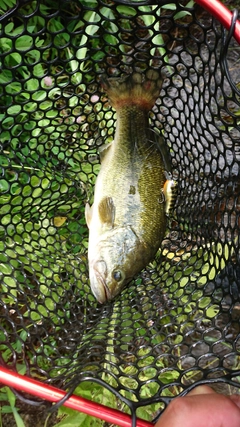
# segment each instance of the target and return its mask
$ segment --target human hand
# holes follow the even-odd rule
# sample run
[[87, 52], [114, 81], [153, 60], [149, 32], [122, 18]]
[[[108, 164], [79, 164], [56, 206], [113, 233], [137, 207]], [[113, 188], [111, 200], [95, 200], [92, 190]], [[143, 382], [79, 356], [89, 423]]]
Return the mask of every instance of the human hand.
[[156, 427], [240, 427], [240, 395], [225, 396], [217, 393], [208, 386], [199, 386], [191, 392], [185, 397], [178, 397], [171, 402], [163, 413], [155, 426]]

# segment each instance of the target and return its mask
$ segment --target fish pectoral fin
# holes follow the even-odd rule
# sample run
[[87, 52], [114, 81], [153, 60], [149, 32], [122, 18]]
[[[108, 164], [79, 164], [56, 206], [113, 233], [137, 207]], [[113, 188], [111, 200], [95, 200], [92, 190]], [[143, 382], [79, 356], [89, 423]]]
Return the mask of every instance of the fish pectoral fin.
[[90, 228], [90, 226], [92, 218], [93, 208], [93, 204], [91, 207], [89, 203], [86, 203], [85, 208], [85, 217], [88, 228]]
[[108, 226], [109, 228], [113, 228], [114, 224], [115, 214], [115, 208], [112, 197], [104, 197], [100, 202], [98, 206], [99, 215], [100, 219], [103, 224]]
[[104, 159], [109, 151], [111, 147], [113, 141], [100, 147], [99, 150], [100, 160], [101, 164], [103, 163]]

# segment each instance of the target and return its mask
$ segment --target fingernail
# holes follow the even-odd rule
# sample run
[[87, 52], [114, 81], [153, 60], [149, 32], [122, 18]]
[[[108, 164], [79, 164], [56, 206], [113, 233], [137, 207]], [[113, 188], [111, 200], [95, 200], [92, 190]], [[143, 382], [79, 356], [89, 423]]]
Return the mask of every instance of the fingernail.
[[229, 397], [240, 409], [240, 395], [230, 395]]

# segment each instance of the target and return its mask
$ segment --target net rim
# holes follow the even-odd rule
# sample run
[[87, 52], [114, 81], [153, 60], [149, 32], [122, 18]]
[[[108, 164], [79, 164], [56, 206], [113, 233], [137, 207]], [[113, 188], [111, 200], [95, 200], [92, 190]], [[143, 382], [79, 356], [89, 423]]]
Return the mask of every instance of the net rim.
[[[232, 29], [231, 28], [234, 16], [234, 13], [229, 10], [223, 3], [218, 0], [195, 0], [196, 4], [197, 3], [210, 13], [213, 16], [228, 30]], [[233, 35], [239, 45], [240, 43], [240, 21], [236, 20], [233, 30]]]

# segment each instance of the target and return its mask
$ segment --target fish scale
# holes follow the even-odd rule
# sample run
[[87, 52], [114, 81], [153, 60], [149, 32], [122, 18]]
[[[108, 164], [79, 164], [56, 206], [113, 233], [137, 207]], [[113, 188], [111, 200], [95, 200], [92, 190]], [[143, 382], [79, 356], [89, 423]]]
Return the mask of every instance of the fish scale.
[[92, 290], [98, 301], [102, 303], [115, 297], [133, 277], [141, 271], [154, 257], [160, 245], [165, 233], [167, 220], [165, 209], [165, 200], [163, 193], [167, 161], [164, 157], [156, 140], [152, 139], [152, 132], [149, 127], [149, 111], [157, 99], [160, 89], [160, 80], [157, 72], [148, 74], [143, 82], [137, 73], [122, 79], [110, 79], [104, 83], [104, 88], [109, 96], [112, 106], [116, 109], [117, 115], [116, 131], [114, 141], [101, 150], [101, 168], [95, 184], [94, 202], [92, 207], [86, 205], [86, 218], [89, 228], [89, 246], [88, 251], [90, 282]]
[[[136, 108], [124, 108], [120, 115], [119, 120], [120, 124], [115, 137], [121, 140], [121, 145], [117, 142], [115, 147], [112, 145], [102, 162], [102, 169], [99, 175], [100, 178], [96, 184], [94, 203], [99, 201], [105, 197], [112, 197], [116, 208], [114, 226], [126, 224], [133, 224], [138, 230], [139, 238], [141, 234], [149, 236], [150, 243], [154, 244], [152, 237], [152, 226], [156, 229], [159, 225], [159, 215], [164, 212], [164, 204], [159, 205], [158, 199], [161, 199], [161, 192], [166, 179], [164, 173], [163, 163], [160, 151], [157, 146], [152, 143], [149, 144], [148, 129], [146, 125], [148, 121], [147, 113]], [[149, 221], [156, 216], [154, 223], [150, 228]], [[126, 125], [132, 120], [132, 127]], [[135, 218], [134, 223], [130, 220], [131, 217]], [[135, 143], [131, 143], [134, 135]], [[133, 195], [133, 187], [136, 191]], [[114, 177], [110, 181], [109, 177]]]

